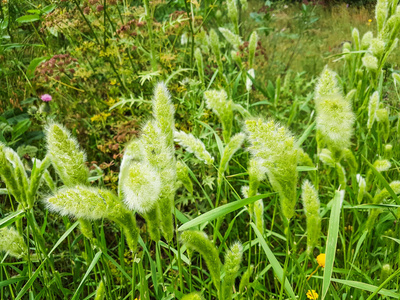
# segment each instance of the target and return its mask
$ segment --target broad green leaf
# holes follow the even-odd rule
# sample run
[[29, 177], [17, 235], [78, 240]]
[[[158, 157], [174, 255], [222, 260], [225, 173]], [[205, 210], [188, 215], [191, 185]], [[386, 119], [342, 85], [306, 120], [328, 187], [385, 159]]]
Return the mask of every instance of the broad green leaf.
[[33, 78], [35, 74], [34, 74], [36, 69], [39, 64], [47, 60], [47, 57], [40, 57], [33, 59], [30, 63], [28, 67], [26, 73], [26, 77], [27, 75], [28, 79], [32, 79]]
[[22, 23], [28, 23], [36, 21], [40, 19], [40, 16], [36, 14], [32, 15], [26, 15], [16, 19], [17, 22]]

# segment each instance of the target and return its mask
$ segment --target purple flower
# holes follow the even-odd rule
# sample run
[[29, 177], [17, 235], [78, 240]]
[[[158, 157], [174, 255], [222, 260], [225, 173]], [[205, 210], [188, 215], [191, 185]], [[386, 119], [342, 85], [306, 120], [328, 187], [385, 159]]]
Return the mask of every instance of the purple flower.
[[40, 97], [42, 101], [47, 102], [48, 102], [52, 100], [52, 96], [48, 94], [44, 94]]

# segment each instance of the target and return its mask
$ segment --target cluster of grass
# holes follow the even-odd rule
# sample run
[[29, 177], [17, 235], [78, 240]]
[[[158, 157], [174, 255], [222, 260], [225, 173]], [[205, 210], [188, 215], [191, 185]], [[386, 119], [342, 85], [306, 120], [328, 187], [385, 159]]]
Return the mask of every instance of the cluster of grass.
[[0, 299], [383, 299], [400, 298], [400, 211], [399, 150], [397, 146], [400, 135], [399, 102], [400, 74], [397, 68], [400, 5], [398, 0], [379, 0], [374, 10], [342, 6], [292, 5], [267, 1], [262, 7], [244, 0], [151, 2], [106, 0], [33, 2], [20, 1], [1, 1], [0, 74], [6, 79], [1, 82], [0, 153]]

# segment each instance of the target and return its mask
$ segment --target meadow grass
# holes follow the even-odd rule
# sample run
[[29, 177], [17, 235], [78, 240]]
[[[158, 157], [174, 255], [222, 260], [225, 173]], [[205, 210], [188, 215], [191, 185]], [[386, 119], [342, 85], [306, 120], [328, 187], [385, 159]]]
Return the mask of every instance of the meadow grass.
[[23, 101], [9, 101], [2, 116], [0, 151], [1, 200], [0, 241], [0, 299], [383, 299], [400, 298], [399, 175], [399, 99], [400, 77], [397, 68], [400, 7], [396, 0], [378, 2], [375, 8], [304, 6], [277, 4], [264, 17], [252, 14], [259, 3], [246, 1], [166, 3], [162, 2], [100, 1], [74, 2], [42, 3], [29, 11], [30, 3], [21, 1], [16, 12], [14, 3], [4, 1], [1, 10], [8, 20], [1, 23], [2, 32], [9, 32], [1, 54], [10, 61], [2, 70], [6, 79], [4, 96], [24, 91]]

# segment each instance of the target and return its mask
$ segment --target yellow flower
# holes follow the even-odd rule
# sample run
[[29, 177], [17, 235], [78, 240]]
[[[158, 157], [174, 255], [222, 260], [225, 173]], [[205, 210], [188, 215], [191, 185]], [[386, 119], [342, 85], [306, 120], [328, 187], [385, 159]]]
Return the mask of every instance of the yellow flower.
[[111, 115], [110, 113], [106, 113], [102, 112], [102, 113], [95, 115], [91, 118], [91, 121], [94, 122], [105, 122], [107, 118], [107, 117]]
[[320, 253], [317, 257], [317, 261], [320, 267], [325, 267], [325, 264], [326, 256], [323, 252], [321, 255]]
[[306, 294], [307, 298], [313, 300], [314, 300], [318, 299], [318, 295], [315, 290], [308, 290], [308, 292]]
[[372, 21], [372, 19], [369, 19], [368, 22], [371, 23]]

